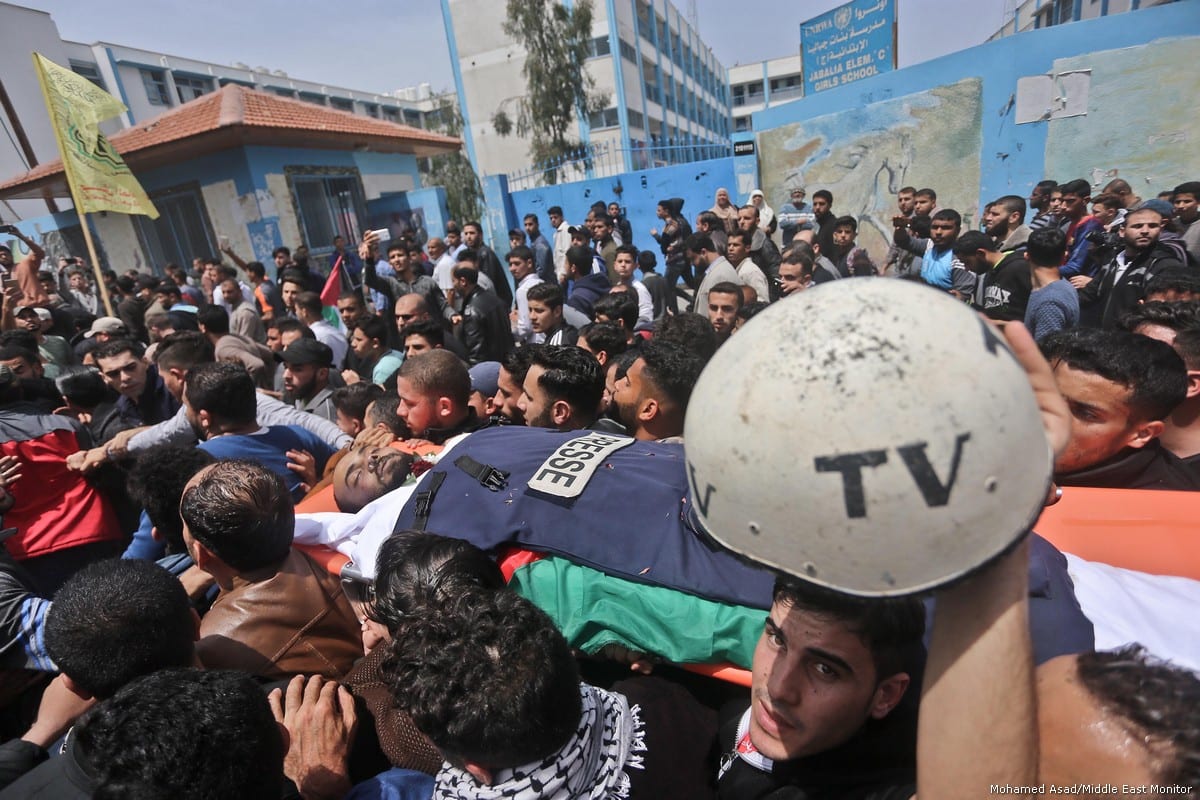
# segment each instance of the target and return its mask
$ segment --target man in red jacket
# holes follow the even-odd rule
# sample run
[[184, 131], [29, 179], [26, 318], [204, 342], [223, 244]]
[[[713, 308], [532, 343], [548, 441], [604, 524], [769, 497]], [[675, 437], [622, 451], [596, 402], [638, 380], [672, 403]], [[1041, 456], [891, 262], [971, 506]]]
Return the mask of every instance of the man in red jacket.
[[5, 542], [10, 554], [32, 575], [42, 596], [49, 596], [72, 574], [86, 564], [102, 558], [119, 555], [123, 548], [123, 537], [114, 512], [107, 499], [80, 474], [67, 469], [66, 457], [93, 444], [85, 427], [70, 417], [45, 414], [24, 399], [22, 386], [10, 368], [0, 365], [0, 455], [15, 457], [20, 465], [20, 478], [4, 491], [12, 496], [13, 506], [4, 513], [5, 527], [16, 528], [17, 533]]

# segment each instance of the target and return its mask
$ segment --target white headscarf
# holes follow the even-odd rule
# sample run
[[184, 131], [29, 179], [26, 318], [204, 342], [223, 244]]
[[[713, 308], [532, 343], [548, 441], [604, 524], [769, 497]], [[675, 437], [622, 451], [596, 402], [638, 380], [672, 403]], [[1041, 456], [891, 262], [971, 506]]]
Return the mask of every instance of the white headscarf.
[[771, 207], [767, 205], [763, 191], [759, 189], [754, 189], [750, 195], [750, 201], [753, 205], [755, 197], [762, 198], [762, 205], [758, 206], [760, 219], [759, 224], [760, 229], [766, 232], [770, 227], [775, 218], [775, 213]]

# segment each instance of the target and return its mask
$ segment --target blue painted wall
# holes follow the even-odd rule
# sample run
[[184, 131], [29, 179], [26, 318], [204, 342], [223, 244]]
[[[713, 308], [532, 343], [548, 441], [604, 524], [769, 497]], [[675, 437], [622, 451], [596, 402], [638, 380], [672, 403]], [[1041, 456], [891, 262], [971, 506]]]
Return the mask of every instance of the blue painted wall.
[[[316, 166], [356, 168], [364, 175], [395, 174], [412, 176], [415, 186], [421, 186], [416, 157], [411, 155], [331, 150], [253, 146], [244, 148], [249, 169], [257, 182], [266, 174], [281, 174], [287, 166]], [[255, 188], [266, 188], [264, 183]], [[239, 186], [239, 192], [247, 191]]]
[[[735, 185], [733, 158], [724, 158], [627, 173], [619, 176], [524, 190], [512, 193], [516, 221], [520, 221], [526, 213], [537, 213], [543, 231], [549, 230], [547, 208], [561, 205], [566, 219], [573, 224], [583, 222], [592, 203], [599, 201], [608, 202], [617, 201], [623, 206], [632, 227], [634, 244], [645, 250], [657, 247], [648, 230], [663, 226], [655, 213], [659, 200], [675, 197], [684, 197], [683, 214], [693, 223], [698, 213], [712, 207], [717, 188], [724, 187], [733, 192]], [[501, 253], [507, 250], [506, 235], [502, 247]]]
[[239, 195], [254, 189], [244, 149], [235, 148], [179, 162], [152, 170], [137, 172], [137, 178], [148, 193], [188, 183], [197, 183], [202, 186], [232, 179]]
[[[1048, 176], [1044, 174], [1048, 121], [1015, 125], [1015, 95], [1018, 78], [1052, 72], [1055, 60], [1096, 52], [1144, 45], [1159, 39], [1200, 35], [1200, 0], [1185, 0], [1169, 5], [1027, 32], [818, 94], [753, 114], [753, 128], [757, 133], [810, 118], [856, 109], [871, 103], [924, 91], [972, 77], [982, 79], [982, 138], [980, 184], [980, 204], [1007, 193], [1027, 194], [1032, 185], [1046, 176], [1063, 181], [1085, 175]], [[1136, 94], [1129, 97], [1130, 120], [1154, 121], [1159, 111], [1139, 105]], [[1193, 141], [1179, 144], [1180, 158], [1190, 159], [1194, 175], [1200, 176], [1200, 157]], [[1178, 98], [1179, 103], [1192, 103], [1191, 99]]]

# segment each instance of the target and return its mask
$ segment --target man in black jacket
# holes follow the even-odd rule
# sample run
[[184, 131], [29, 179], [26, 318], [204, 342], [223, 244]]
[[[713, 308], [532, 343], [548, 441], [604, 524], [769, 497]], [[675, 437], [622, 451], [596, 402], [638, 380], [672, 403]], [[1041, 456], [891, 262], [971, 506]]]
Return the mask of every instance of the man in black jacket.
[[1019, 251], [1001, 252], [994, 239], [986, 233], [975, 231], [968, 231], [958, 238], [953, 246], [954, 255], [972, 272], [978, 276], [975, 293], [971, 304], [991, 319], [1008, 321], [1024, 319], [1032, 289], [1032, 268]]
[[478, 270], [487, 276], [493, 282], [495, 295], [505, 304], [506, 309], [512, 307], [513, 295], [505, 267], [500, 261], [495, 252], [484, 243], [480, 223], [472, 221], [463, 225], [462, 235], [465, 246], [475, 252]]
[[1077, 275], [1072, 281], [1078, 290], [1083, 323], [1109, 328], [1116, 328], [1120, 318], [1144, 299], [1146, 284], [1157, 274], [1165, 269], [1184, 266], [1171, 250], [1158, 242], [1164, 223], [1162, 215], [1154, 208], [1138, 207], [1127, 214], [1120, 230], [1125, 247], [1092, 279]]
[[1051, 334], [1039, 343], [1053, 369], [1055, 381], [1071, 412], [1071, 437], [1055, 464], [1055, 480], [1059, 485], [1137, 489], [1200, 490], [1200, 481], [1190, 467], [1163, 447], [1157, 439], [1164, 430], [1164, 419], [1186, 398], [1188, 379], [1184, 362], [1166, 343], [1125, 331], [1079, 328]]
[[773, 604], [754, 654], [750, 703], [726, 708], [720, 734], [721, 759], [718, 793], [721, 800], [768, 798], [852, 797], [876, 800], [909, 799], [916, 791], [916, 699], [924, 654], [921, 642], [926, 618], [922, 603], [914, 598], [869, 600], [836, 594], [786, 576], [776, 580]]
[[457, 266], [454, 271], [455, 293], [461, 300], [461, 322], [457, 333], [467, 352], [468, 362], [471, 366], [484, 361], [500, 361], [513, 346], [508, 307], [495, 293], [477, 286], [479, 271], [469, 266]]

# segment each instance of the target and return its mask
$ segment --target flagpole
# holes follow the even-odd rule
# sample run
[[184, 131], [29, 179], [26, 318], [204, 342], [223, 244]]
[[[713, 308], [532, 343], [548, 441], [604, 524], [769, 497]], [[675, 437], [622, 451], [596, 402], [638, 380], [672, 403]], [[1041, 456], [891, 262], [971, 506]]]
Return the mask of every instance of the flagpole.
[[76, 205], [76, 212], [80, 220], [95, 279], [102, 301], [109, 317], [116, 316], [108, 290], [103, 276], [88, 222], [87, 214], [79, 211]]
[[[99, 261], [89, 227], [86, 213], [81, 210], [82, 206], [76, 194], [75, 183], [70, 173], [71, 167], [61, 137], [58, 120], [52, 119], [52, 126], [63, 166], [64, 174], [76, 213], [79, 218], [97, 286], [103, 303], [108, 316], [115, 316], [112, 301], [103, 278]], [[48, 112], [52, 115], [54, 107], [49, 94], [44, 74], [35, 52], [32, 56], [39, 83]]]

